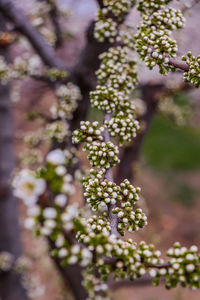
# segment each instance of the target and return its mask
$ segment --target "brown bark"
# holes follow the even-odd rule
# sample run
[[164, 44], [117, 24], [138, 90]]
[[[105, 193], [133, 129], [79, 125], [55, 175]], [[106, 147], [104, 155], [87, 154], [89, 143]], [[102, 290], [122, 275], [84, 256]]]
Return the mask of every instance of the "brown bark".
[[52, 22], [54, 29], [56, 38], [55, 47], [56, 48], [58, 48], [62, 46], [64, 41], [63, 39], [62, 30], [60, 22], [59, 13], [56, 3], [50, 0], [46, 0], [46, 1], [50, 6], [51, 7], [49, 13], [50, 18]]
[[[54, 262], [60, 273], [64, 281], [65, 282], [66, 282], [70, 289], [73, 295], [75, 300], [86, 300], [88, 295], [85, 289], [82, 285], [83, 278], [82, 275], [83, 268], [78, 265], [79, 264], [73, 265], [69, 265], [65, 267], [65, 268], [60, 265], [60, 259], [58, 258], [53, 258]], [[54, 243], [50, 240], [49, 241], [49, 246], [53, 249], [55, 249], [55, 247]]]
[[[12, 193], [10, 186], [11, 175], [15, 165], [13, 149], [13, 132], [11, 110], [9, 100], [9, 85], [0, 85], [0, 155], [0, 253], [4, 251], [11, 253], [14, 257], [16, 259], [22, 255], [22, 246], [20, 238], [20, 230], [18, 220], [18, 215], [17, 202]], [[12, 271], [7, 272], [0, 272], [0, 298], [3, 300], [26, 300], [28, 299], [20, 281], [19, 275]], [[3, 19], [0, 14], [0, 28], [3, 28]], [[0, 55], [4, 55], [5, 51], [0, 50]]]
[[85, 47], [82, 51], [78, 62], [73, 69], [71, 75], [71, 79], [74, 83], [78, 85], [81, 90], [82, 96], [82, 100], [74, 113], [73, 119], [71, 122], [71, 129], [73, 130], [79, 127], [81, 121], [86, 119], [86, 116], [89, 109], [90, 104], [90, 100], [89, 95], [90, 91], [95, 88], [96, 84], [95, 72], [98, 68], [100, 64], [99, 55], [107, 50], [112, 45], [107, 41], [101, 43], [97, 41], [94, 37], [94, 22], [91, 22], [87, 30], [86, 36], [87, 40]]

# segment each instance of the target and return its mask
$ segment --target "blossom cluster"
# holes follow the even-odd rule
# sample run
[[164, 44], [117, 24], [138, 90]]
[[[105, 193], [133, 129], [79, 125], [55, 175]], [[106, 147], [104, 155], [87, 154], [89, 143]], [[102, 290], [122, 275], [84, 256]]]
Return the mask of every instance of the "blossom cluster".
[[173, 122], [179, 126], [184, 126], [191, 115], [191, 110], [189, 106], [187, 105], [183, 105], [181, 106], [174, 102], [173, 98], [168, 96], [162, 96], [162, 100], [160, 101], [158, 106], [159, 110], [163, 115], [171, 120], [173, 120]]
[[55, 119], [59, 118], [64, 119], [71, 119], [74, 111], [77, 107], [78, 103], [81, 99], [81, 95], [80, 91], [78, 87], [72, 83], [68, 83], [67, 85], [60, 85], [58, 89], [56, 91], [56, 96], [60, 99], [59, 104], [55, 105], [53, 105], [50, 109], [52, 116]]
[[74, 194], [75, 190], [75, 189], [72, 183], [72, 175], [68, 173], [67, 168], [68, 166], [72, 166], [76, 164], [77, 162], [77, 158], [75, 155], [75, 149], [71, 148], [70, 150], [65, 150], [57, 149], [53, 150], [47, 154], [46, 159], [46, 166], [40, 169], [39, 173], [41, 178], [45, 179], [47, 181], [48, 185], [52, 191], [56, 194], [60, 193], [60, 192], [65, 194], [70, 195]]
[[83, 271], [83, 275], [84, 279], [83, 282], [83, 286], [87, 289], [88, 293], [88, 297], [87, 300], [110, 300], [109, 293], [109, 289], [108, 285], [95, 275], [94, 269], [92, 267], [88, 267], [87, 269]]
[[61, 143], [67, 139], [67, 138], [70, 134], [69, 126], [67, 122], [63, 120], [59, 120], [54, 122], [53, 122], [46, 125], [45, 132], [45, 139], [52, 141], [57, 141], [60, 143]]
[[138, 30], [135, 36], [136, 44], [136, 49], [142, 59], [150, 69], [157, 65], [159, 66], [160, 72], [162, 74], [167, 74], [169, 71], [174, 69], [169, 63], [169, 57], [175, 57], [178, 49], [176, 42], [171, 38], [171, 34], [173, 30], [178, 29], [183, 27], [185, 20], [180, 10], [177, 10], [173, 8], [166, 8], [161, 4], [166, 4], [166, 1], [151, 1], [151, 5], [148, 1], [140, 1], [138, 5], [138, 10], [140, 10], [142, 15], [142, 23], [138, 26]]
[[15, 58], [12, 64], [8, 64], [4, 58], [5, 57], [0, 56], [0, 78], [1, 82], [5, 83], [9, 82], [7, 81], [13, 79], [25, 78], [27, 75], [32, 76], [36, 75], [41, 73], [41, 63], [40, 58], [36, 55], [31, 56], [33, 57], [29, 57], [26, 53], [22, 56], [24, 57], [19, 56]]
[[44, 76], [47, 76], [51, 81], [62, 80], [66, 79], [67, 77], [67, 72], [64, 70], [59, 69], [55, 68], [48, 68], [50, 69], [46, 69], [44, 72]]
[[46, 79], [51, 81], [62, 80], [66, 79], [67, 75], [67, 73], [65, 70], [61, 70], [56, 68], [42, 68], [42, 64], [40, 59], [39, 56], [35, 55], [31, 55], [31, 57], [26, 51], [22, 56], [18, 56], [14, 58], [13, 62], [8, 64], [2, 56], [0, 56], [0, 80], [5, 83], [12, 79], [17, 80], [21, 78], [22, 79], [28, 76], [30, 77], [34, 77], [39, 78], [43, 76], [47, 78]]
[[34, 132], [30, 132], [24, 136], [24, 141], [25, 145], [29, 146], [30, 147], [36, 147], [40, 142], [42, 138], [43, 132], [40, 128], [39, 130], [35, 130]]
[[182, 57], [182, 60], [186, 62], [188, 64], [189, 68], [189, 70], [188, 71], [184, 73], [184, 81], [187, 82], [191, 82], [194, 86], [198, 88], [200, 85], [200, 56], [194, 57], [191, 52], [188, 52], [187, 55], [187, 57], [185, 56]]
[[26, 149], [20, 153], [19, 156], [19, 161], [20, 165], [27, 168], [29, 167], [34, 168], [41, 164], [43, 161], [43, 155], [41, 150], [37, 149]]
[[24, 169], [25, 170], [23, 170], [17, 174], [13, 181], [14, 195], [24, 201], [25, 205], [30, 206], [34, 205], [38, 200], [39, 197], [44, 194], [44, 193], [46, 189], [46, 183], [44, 179], [40, 178], [36, 175], [34, 171], [32, 171]]
[[76, 220], [79, 216], [79, 210], [76, 205], [67, 205], [70, 197], [75, 193], [75, 188], [72, 182], [72, 176], [67, 171], [67, 167], [72, 166], [76, 161], [75, 153], [74, 151], [55, 149], [48, 153], [46, 157], [46, 165], [35, 172], [28, 170], [21, 171], [15, 178], [13, 182], [15, 196], [23, 199], [27, 207], [27, 217], [25, 221], [25, 227], [34, 231], [37, 236], [43, 235], [49, 238], [54, 244], [54, 250], [52, 251], [52, 255], [59, 258], [62, 265], [79, 263], [82, 266], [86, 266], [91, 263], [92, 258], [92, 254], [89, 249], [84, 248], [77, 244], [70, 243], [67, 237], [67, 235], [76, 228], [75, 224]]
[[61, 151], [63, 150], [57, 149], [53, 150], [49, 152], [46, 158], [46, 166], [35, 172], [33, 171], [24, 169], [16, 175], [13, 181], [14, 192], [15, 196], [23, 200], [26, 205], [29, 206], [36, 204], [41, 197], [47, 197], [46, 192], [47, 186], [50, 187], [52, 192], [56, 195], [62, 193], [67, 195], [71, 195], [75, 192], [75, 188], [72, 184], [72, 177], [67, 171], [67, 167], [73, 165], [77, 163], [77, 159], [75, 155], [75, 151], [72, 147], [71, 151], [67, 150]]
[[3, 84], [6, 84], [10, 78], [9, 69], [5, 60], [1, 55], [0, 57], [0, 79]]
[[[37, 111], [34, 117], [34, 120], [37, 119], [40, 126], [39, 129], [29, 133], [24, 136], [24, 142], [27, 147], [19, 156], [20, 163], [27, 166], [31, 167], [31, 168], [36, 166], [44, 160], [44, 155], [38, 147], [47, 142], [49, 147], [49, 143], [66, 143], [71, 135], [71, 132], [69, 128], [69, 124], [64, 120], [50, 120], [50, 122], [46, 124], [46, 119], [41, 116], [37, 115]], [[74, 147], [71, 151], [74, 152]]]
[[41, 74], [41, 61], [39, 57], [40, 56], [34, 55], [30, 57], [29, 56], [26, 52], [23, 57], [17, 56], [14, 60], [12, 66], [12, 71], [11, 73], [13, 78], [22, 78], [27, 76], [27, 75], [31, 76], [34, 75]]
[[53, 206], [47, 206], [43, 208], [38, 205], [33, 206], [28, 209], [27, 213], [28, 217], [25, 223], [26, 228], [34, 230], [37, 236], [41, 235], [49, 237], [54, 244], [54, 249], [52, 252], [52, 256], [59, 258], [61, 263], [63, 267], [68, 264], [74, 264], [78, 263], [84, 267], [91, 263], [92, 258], [92, 254], [89, 249], [84, 248], [77, 244], [71, 244], [68, 239], [68, 235], [75, 227], [76, 220], [79, 216], [79, 211], [76, 205], [70, 205], [66, 206], [68, 200], [65, 194], [58, 194], [54, 199]]

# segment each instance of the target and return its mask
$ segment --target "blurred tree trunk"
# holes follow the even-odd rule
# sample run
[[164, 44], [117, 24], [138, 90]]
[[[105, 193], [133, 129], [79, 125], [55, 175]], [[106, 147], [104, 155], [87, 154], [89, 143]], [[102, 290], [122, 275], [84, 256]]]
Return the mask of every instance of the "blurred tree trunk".
[[121, 156], [116, 176], [116, 182], [121, 183], [126, 177], [130, 181], [134, 180], [136, 175], [135, 168], [139, 161], [142, 147], [146, 136], [151, 126], [152, 121], [157, 112], [158, 106], [158, 95], [162, 92], [164, 87], [162, 83], [160, 84], [156, 84], [152, 85], [146, 84], [141, 88], [142, 96], [143, 101], [145, 102], [146, 110], [143, 116], [141, 116], [139, 120], [140, 124], [143, 124], [144, 129], [139, 132], [136, 137], [127, 147], [125, 147]]
[[[10, 186], [10, 178], [15, 165], [13, 147], [13, 136], [12, 119], [9, 98], [9, 85], [4, 85], [0, 84], [0, 253], [4, 251], [11, 253], [14, 257], [16, 259], [22, 255], [22, 247], [20, 237], [20, 230], [18, 220], [17, 202], [12, 193]], [[14, 272], [10, 271], [8, 272], [0, 272], [0, 298], [3, 300], [26, 300], [28, 299], [20, 281], [19, 275]], [[0, 14], [0, 30], [4, 30], [3, 18]], [[0, 55], [6, 56], [6, 49], [0, 49]]]

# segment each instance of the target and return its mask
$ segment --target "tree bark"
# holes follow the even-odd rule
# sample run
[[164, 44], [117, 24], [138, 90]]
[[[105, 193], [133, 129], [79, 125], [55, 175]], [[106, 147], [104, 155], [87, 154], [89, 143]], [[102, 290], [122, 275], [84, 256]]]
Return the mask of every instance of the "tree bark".
[[74, 113], [73, 118], [70, 123], [71, 123], [71, 130], [77, 129], [80, 125], [80, 121], [85, 120], [89, 109], [90, 103], [90, 99], [89, 95], [90, 91], [96, 87], [96, 83], [95, 72], [99, 67], [100, 64], [99, 55], [107, 50], [112, 45], [107, 41], [99, 43], [94, 37], [94, 22], [91, 22], [87, 30], [86, 35], [86, 39], [87, 39], [85, 47], [82, 51], [78, 62], [72, 70], [70, 80], [79, 86], [82, 94], [82, 100]]
[[139, 161], [141, 150], [145, 137], [149, 130], [153, 119], [157, 111], [158, 103], [157, 94], [163, 90], [163, 84], [148, 85], [148, 84], [141, 88], [142, 94], [142, 98], [145, 103], [146, 107], [146, 111], [140, 119], [140, 124], [143, 124], [145, 128], [138, 133], [136, 137], [131, 143], [131, 144], [124, 148], [124, 150], [121, 156], [120, 162], [116, 176], [116, 181], [119, 183], [125, 179], [125, 178], [131, 181], [135, 179], [134, 165]]
[[[18, 215], [17, 202], [12, 193], [10, 185], [11, 174], [12, 174], [15, 164], [13, 149], [13, 132], [11, 110], [9, 100], [9, 86], [0, 84], [0, 155], [0, 253], [4, 251], [11, 253], [14, 257], [16, 259], [22, 255], [22, 246], [20, 238], [20, 230], [18, 220]], [[16, 273], [12, 271], [7, 272], [0, 272], [0, 298], [3, 300], [26, 300], [28, 299], [20, 281], [20, 276]], [[3, 19], [0, 14], [0, 29], [3, 29]], [[4, 55], [6, 50], [1, 50], [0, 55]]]
[[[60, 263], [61, 262], [59, 258], [53, 258], [53, 260], [63, 279], [65, 283], [66, 282], [70, 289], [73, 295], [75, 300], [86, 300], [88, 296], [86, 289], [83, 287], [82, 282], [83, 281], [82, 272], [84, 270], [81, 266], [77, 264], [73, 265], [67, 265], [66, 267], [62, 267]], [[55, 244], [54, 243], [51, 239], [48, 239], [49, 245], [52, 250], [56, 248]], [[70, 236], [69, 239], [71, 238]], [[66, 300], [68, 299], [67, 297]]]

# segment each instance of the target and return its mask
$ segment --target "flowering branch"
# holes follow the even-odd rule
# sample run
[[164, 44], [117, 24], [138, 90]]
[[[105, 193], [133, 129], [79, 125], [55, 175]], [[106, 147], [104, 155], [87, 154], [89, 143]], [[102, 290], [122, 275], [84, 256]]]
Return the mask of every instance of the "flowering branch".
[[[164, 7], [170, 0], [139, 1], [137, 8], [142, 14], [142, 22], [135, 37], [128, 29], [120, 26], [126, 16], [135, 4], [134, 0], [117, 1], [113, 0], [105, 0], [99, 4], [104, 6], [99, 10], [94, 28], [94, 36], [107, 50], [100, 55], [101, 65], [96, 73], [98, 85], [95, 90], [90, 93], [91, 105], [96, 108], [103, 111], [105, 115], [103, 125], [98, 122], [80, 121], [80, 128], [73, 131], [73, 144], [84, 143], [82, 151], [87, 151], [90, 164], [92, 168], [82, 178], [85, 199], [89, 208], [78, 209], [75, 205], [66, 205], [69, 197], [74, 191], [72, 179], [68, 171], [70, 166], [77, 162], [73, 149], [56, 149], [48, 153], [44, 167], [35, 172], [23, 171], [17, 177], [14, 182], [15, 194], [23, 199], [29, 207], [27, 225], [38, 234], [47, 236], [55, 247], [51, 255], [60, 261], [62, 267], [69, 265], [78, 264], [86, 269], [83, 274], [84, 278], [84, 286], [88, 289], [89, 299], [107, 299], [107, 287], [105, 283], [112, 274], [115, 279], [126, 278], [133, 280], [148, 273], [154, 280], [154, 284], [158, 284], [161, 277], [166, 278], [166, 287], [170, 289], [179, 283], [183, 286], [189, 286], [194, 289], [199, 288], [200, 268], [200, 258], [197, 246], [183, 247], [177, 242], [167, 252], [167, 262], [161, 258], [161, 252], [155, 249], [154, 245], [148, 245], [144, 242], [137, 244], [131, 239], [124, 240], [120, 237], [127, 231], [131, 233], [140, 229], [147, 225], [147, 218], [140, 208], [134, 210], [134, 206], [139, 199], [140, 188], [132, 185], [127, 178], [118, 184], [113, 181], [113, 167], [119, 163], [119, 147], [135, 138], [139, 129], [139, 123], [135, 118], [135, 108], [130, 96], [137, 83], [137, 75], [136, 62], [133, 57], [135, 49], [151, 70], [157, 64], [161, 73], [165, 74], [174, 69], [175, 62], [173, 60], [177, 51], [177, 43], [170, 38], [171, 31], [183, 27], [184, 19], [181, 12], [169, 7]], [[67, 87], [58, 86], [57, 94], [62, 102], [60, 106], [50, 109], [56, 118], [71, 117], [69, 107], [74, 109], [74, 99], [78, 99], [79, 94], [76, 87], [72, 84], [68, 83]], [[200, 57], [195, 58], [189, 53], [185, 60], [190, 69], [184, 73], [185, 80], [190, 81], [196, 85], [200, 85], [198, 78], [200, 62]], [[73, 231], [76, 235], [76, 242], [70, 240], [66, 237]], [[114, 46], [107, 51], [108, 41]], [[117, 146], [111, 141], [113, 137], [118, 141]], [[149, 123], [153, 113], [146, 116]], [[65, 99], [69, 101], [68, 105], [61, 100]], [[82, 79], [76, 77], [76, 83]], [[87, 94], [89, 84], [86, 82]], [[86, 58], [89, 53], [83, 53]]]

